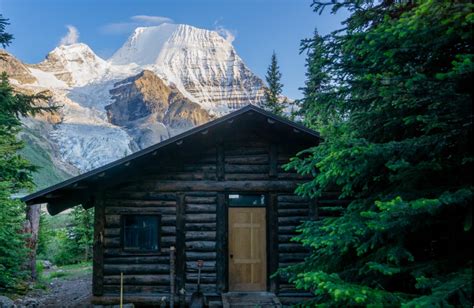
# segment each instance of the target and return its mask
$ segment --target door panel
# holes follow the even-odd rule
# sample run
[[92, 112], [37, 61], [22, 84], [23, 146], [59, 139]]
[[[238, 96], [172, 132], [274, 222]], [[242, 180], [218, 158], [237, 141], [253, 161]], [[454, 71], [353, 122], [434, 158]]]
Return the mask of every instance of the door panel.
[[267, 278], [266, 267], [266, 208], [230, 208], [229, 210], [229, 287], [230, 291], [265, 291]]

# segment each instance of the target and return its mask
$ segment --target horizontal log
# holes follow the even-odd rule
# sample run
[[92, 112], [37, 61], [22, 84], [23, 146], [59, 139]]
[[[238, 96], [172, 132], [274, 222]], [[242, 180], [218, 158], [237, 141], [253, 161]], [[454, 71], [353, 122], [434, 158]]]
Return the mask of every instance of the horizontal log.
[[137, 256], [129, 257], [131, 256], [123, 257], [109, 257], [104, 259], [104, 263], [111, 264], [150, 264], [165, 263], [169, 263], [169, 256], [156, 256], [150, 255], [152, 256]]
[[[201, 278], [200, 276], [201, 282], [201, 283], [208, 284], [215, 284], [217, 280], [216, 274], [214, 273], [201, 273]], [[198, 283], [197, 282], [198, 278], [198, 274], [194, 273], [186, 273], [186, 282], [190, 284]]]
[[[131, 257], [139, 255], [140, 254], [134, 253], [136, 252], [123, 251], [122, 248], [111, 248], [105, 247], [104, 252], [105, 257]], [[169, 255], [169, 247], [164, 246], [162, 247], [161, 247], [160, 251], [155, 253], [144, 253], [140, 255], [153, 256], [156, 256]]]
[[213, 223], [186, 223], [185, 228], [186, 232], [191, 231], [215, 231], [216, 229], [216, 224], [215, 222]]
[[187, 214], [186, 213], [185, 218], [186, 223], [208, 223], [216, 221], [216, 214]]
[[115, 248], [120, 247], [121, 241], [120, 237], [104, 237], [104, 246], [108, 248]]
[[[160, 286], [162, 285], [156, 286], [146, 286], [128, 285], [124, 284], [123, 287], [124, 297], [125, 301], [128, 297], [127, 294], [149, 294], [164, 293], [169, 292], [170, 288], [170, 286]], [[115, 292], [120, 291], [120, 285], [105, 285], [103, 286], [104, 290], [104, 293], [111, 293]]]
[[278, 217], [278, 224], [282, 226], [292, 225], [297, 226], [301, 225], [302, 222], [310, 220], [311, 219], [307, 216], [295, 216], [293, 217]]
[[[204, 293], [206, 294], [211, 293], [217, 293], [217, 291], [216, 284], [210, 283], [212, 284], [201, 284], [200, 286], [200, 290]], [[185, 285], [186, 293], [192, 294], [193, 292], [197, 291], [197, 284], [190, 283], [186, 283]]]
[[256, 173], [258, 174], [252, 173], [229, 173], [225, 174], [225, 180], [228, 181], [239, 181], [258, 180], [269, 180], [270, 178], [268, 173]]
[[215, 172], [216, 170], [216, 165], [214, 164], [208, 164], [190, 163], [186, 164], [180, 163], [180, 164], [175, 166], [165, 167], [162, 170], [162, 166], [160, 166], [160, 172], [174, 171], [177, 170], [187, 172]]
[[224, 150], [224, 155], [227, 156], [232, 156], [253, 155], [263, 155], [268, 154], [268, 146], [264, 146], [260, 145], [259, 147], [251, 147], [246, 145], [244, 149], [241, 145], [235, 148], [232, 148], [226, 145], [226, 147]]
[[310, 176], [303, 176], [296, 173], [291, 173], [281, 170], [283, 171], [278, 170], [277, 175], [277, 179], [284, 180], [292, 180], [307, 181], [312, 179], [312, 177]]
[[169, 273], [169, 264], [104, 264], [104, 275], [110, 275], [124, 273], [124, 275], [143, 274], [164, 274]]
[[124, 206], [118, 207], [110, 207], [110, 206], [105, 208], [105, 213], [108, 214], [141, 214], [154, 215], [158, 214], [165, 215], [175, 215], [176, 213], [176, 209], [175, 205], [172, 207], [158, 207], [160, 206], [152, 207], [128, 207]]
[[121, 230], [118, 226], [117, 228], [105, 228], [104, 231], [104, 235], [107, 236], [120, 236]]
[[300, 208], [282, 209], [278, 209], [278, 216], [283, 217], [292, 217], [303, 216], [308, 217], [309, 213], [309, 207], [305, 207], [307, 208]]
[[305, 201], [296, 203], [284, 202], [278, 202], [278, 206], [279, 210], [284, 209], [309, 209], [309, 203], [308, 201]]
[[191, 172], [176, 172], [158, 173], [154, 175], [147, 178], [151, 178], [159, 180], [217, 180], [216, 174], [213, 172], [198, 172], [195, 171]]
[[105, 218], [105, 224], [106, 228], [113, 227], [120, 227], [121, 220], [121, 216], [119, 215], [106, 215]]
[[214, 231], [189, 231], [185, 233], [186, 242], [187, 241], [194, 241], [198, 240], [211, 241], [215, 241], [216, 239], [216, 232]]
[[140, 200], [151, 200], [155, 201], [159, 200], [164, 201], [169, 201], [176, 202], [176, 195], [173, 193], [163, 193], [152, 191], [123, 191], [119, 190], [117, 191], [115, 190], [107, 193], [107, 201], [117, 200], [119, 201], [123, 199]]
[[[162, 299], [165, 298], [167, 303], [169, 300], [169, 291], [164, 292], [156, 293], [151, 295], [137, 294], [133, 294], [127, 293], [124, 299], [124, 304], [128, 303], [132, 303], [136, 305], [159, 306], [163, 303]], [[108, 294], [103, 296], [91, 296], [91, 304], [96, 305], [116, 305], [120, 303], [120, 296], [119, 291], [113, 290], [111, 291], [109, 290]], [[175, 296], [175, 303], [178, 300], [178, 296]]]
[[176, 201], [172, 200], [146, 200], [126, 199], [109, 199], [105, 201], [106, 205], [106, 211], [109, 206], [116, 207], [114, 206], [135, 207], [175, 207], [176, 205]]
[[279, 252], [296, 252], [294, 253], [306, 252], [309, 250], [299, 244], [293, 243], [282, 243], [284, 244], [279, 244], [278, 247]]
[[186, 195], [185, 200], [187, 203], [198, 204], [215, 204], [216, 202], [216, 196], [192, 196]]
[[216, 249], [216, 242], [214, 241], [188, 241], [190, 242], [186, 242], [186, 250], [199, 251], [215, 251]]
[[296, 226], [279, 226], [278, 229], [278, 234], [285, 235], [294, 235], [298, 234]]
[[227, 164], [226, 162], [225, 167], [225, 173], [268, 173], [269, 171], [269, 166], [268, 164], [262, 165], [241, 165]]
[[[170, 275], [163, 274], [161, 275], [124, 275], [123, 280], [124, 285], [162, 285], [169, 286], [170, 282]], [[105, 275], [104, 278], [104, 284], [113, 285], [120, 285], [120, 275]]]
[[209, 191], [218, 192], [222, 191], [225, 192], [240, 191], [244, 192], [249, 191], [292, 191], [296, 188], [297, 182], [295, 181], [283, 181], [272, 180], [268, 181], [160, 181], [137, 183], [126, 188], [127, 189], [136, 190], [141, 189], [161, 191]]
[[288, 235], [284, 234], [286, 235], [278, 235], [278, 239], [279, 243], [288, 243], [292, 242], [291, 239], [294, 238], [294, 235]]
[[186, 203], [186, 213], [215, 213], [216, 211], [216, 204], [192, 204], [188, 203], [187, 205]]
[[247, 165], [262, 164], [260, 165], [268, 164], [269, 160], [269, 158], [268, 154], [258, 154], [256, 155], [249, 155], [229, 156], [229, 155], [225, 157], [225, 163], [237, 165], [238, 164]]
[[216, 260], [216, 252], [199, 252], [187, 251], [186, 254], [186, 260], [189, 261], [193, 261], [202, 260], [206, 261], [211, 260]]
[[[204, 273], [209, 273], [216, 272], [216, 261], [205, 261], [203, 264], [201, 271]], [[186, 264], [186, 270], [189, 272], [193, 272], [197, 273], [198, 271], [198, 267], [197, 262], [193, 261], [187, 261]]]

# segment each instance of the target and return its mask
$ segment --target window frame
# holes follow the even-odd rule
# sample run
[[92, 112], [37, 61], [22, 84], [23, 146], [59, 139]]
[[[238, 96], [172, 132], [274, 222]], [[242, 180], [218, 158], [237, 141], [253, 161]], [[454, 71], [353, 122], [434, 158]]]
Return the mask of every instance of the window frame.
[[[263, 192], [248, 192], [250, 193], [244, 192], [245, 193], [239, 192], [229, 192], [227, 193], [226, 194], [226, 202], [228, 207], [237, 208], [267, 208], [268, 198], [268, 197], [267, 193]], [[234, 195], [235, 194], [245, 196], [257, 196], [255, 195], [263, 196], [263, 204], [255, 205], [242, 205], [244, 204], [238, 205], [231, 205], [230, 200], [230, 195]]]
[[[120, 247], [121, 251], [131, 254], [138, 255], [158, 255], [162, 253], [162, 243], [161, 239], [162, 231], [162, 214], [151, 214], [145, 213], [135, 214], [129, 213], [131, 214], [122, 214], [120, 221]], [[158, 250], [141, 250], [127, 249], [125, 246], [125, 221], [126, 217], [131, 217], [133, 216], [138, 216], [143, 217], [143, 216], [156, 218], [158, 224], [157, 231], [157, 238]]]

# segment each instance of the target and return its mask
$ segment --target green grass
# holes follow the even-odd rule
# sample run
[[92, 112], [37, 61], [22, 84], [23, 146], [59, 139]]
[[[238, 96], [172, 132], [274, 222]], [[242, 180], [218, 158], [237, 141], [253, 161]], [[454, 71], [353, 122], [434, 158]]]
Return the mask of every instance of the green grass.
[[92, 262], [74, 264], [62, 266], [58, 266], [57, 268], [50, 270], [45, 270], [42, 265], [40, 261], [37, 261], [37, 266], [38, 278], [34, 288], [39, 289], [47, 289], [47, 287], [53, 280], [64, 279], [70, 279], [79, 276], [92, 273]]

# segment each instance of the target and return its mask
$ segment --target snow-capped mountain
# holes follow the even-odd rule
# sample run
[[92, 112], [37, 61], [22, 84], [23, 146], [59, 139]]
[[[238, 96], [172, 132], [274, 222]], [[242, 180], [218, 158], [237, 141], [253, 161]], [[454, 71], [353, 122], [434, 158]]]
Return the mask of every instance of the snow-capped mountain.
[[187, 25], [163, 24], [158, 26], [137, 28], [119, 50], [109, 59], [101, 59], [88, 45], [81, 43], [58, 46], [47, 55], [44, 61], [37, 64], [25, 64], [2, 50], [0, 57], [0, 71], [7, 71], [14, 86], [22, 91], [35, 92], [47, 90], [51, 96], [50, 103], [63, 106], [54, 117], [41, 117], [24, 120], [30, 132], [40, 132], [33, 138], [47, 153], [53, 163], [69, 173], [83, 172], [117, 159], [202, 123], [248, 104], [258, 104], [263, 99], [264, 85], [261, 79], [249, 70], [228, 40], [215, 31], [200, 29]]

